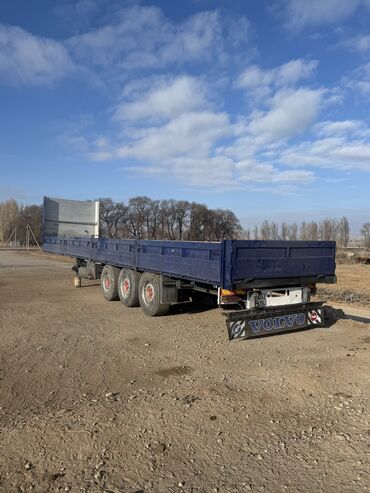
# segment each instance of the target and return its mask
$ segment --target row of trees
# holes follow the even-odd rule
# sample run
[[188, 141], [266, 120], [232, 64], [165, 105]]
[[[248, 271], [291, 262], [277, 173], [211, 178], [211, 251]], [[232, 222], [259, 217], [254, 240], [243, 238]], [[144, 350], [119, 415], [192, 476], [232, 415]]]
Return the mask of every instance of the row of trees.
[[12, 240], [16, 239], [18, 243], [25, 244], [26, 238], [26, 229], [27, 223], [31, 228], [38, 242], [41, 243], [42, 231], [42, 207], [38, 205], [29, 205], [25, 206], [20, 204], [13, 199], [4, 202], [0, 202], [0, 243], [5, 243], [13, 233]]
[[[100, 227], [101, 235], [111, 238], [127, 238], [214, 241], [231, 238], [237, 238], [271, 240], [332, 240], [337, 241], [339, 247], [347, 247], [350, 239], [350, 228], [348, 219], [344, 217], [339, 219], [329, 218], [316, 222], [289, 223], [284, 222], [280, 224], [266, 220], [259, 226], [243, 230], [238, 219], [232, 211], [223, 209], [210, 209], [206, 205], [193, 202], [172, 200], [153, 200], [145, 196], [131, 198], [128, 203], [116, 202], [109, 198], [100, 198]], [[12, 199], [4, 202], [0, 202], [0, 243], [5, 243], [15, 229], [17, 230], [17, 240], [24, 244], [27, 224], [31, 226], [37, 240], [41, 243], [42, 231], [42, 207], [38, 205], [21, 205]], [[362, 228], [361, 233], [364, 239], [364, 247], [370, 249], [370, 223], [365, 223]]]
[[[228, 238], [238, 238], [242, 236], [242, 229], [238, 220], [232, 211], [220, 209], [213, 210], [202, 204], [171, 200], [153, 200], [144, 196], [131, 198], [127, 205], [122, 202], [115, 202], [109, 198], [100, 199], [100, 227], [101, 235], [110, 238], [167, 239], [174, 240], [217, 241]], [[5, 243], [13, 233], [12, 239], [21, 244], [25, 244], [26, 228], [27, 224], [30, 225], [37, 241], [41, 242], [42, 234], [42, 207], [37, 205], [23, 206], [12, 199], [4, 202], [0, 202], [0, 243]], [[14, 234], [16, 229], [16, 239]]]
[[229, 238], [237, 238], [242, 236], [242, 228], [233, 211], [221, 209], [210, 209], [205, 205], [193, 202], [172, 200], [153, 200], [145, 196], [139, 196], [130, 199], [127, 205], [122, 202], [114, 202], [111, 198], [100, 199], [100, 227], [103, 234], [108, 237], [152, 239], [186, 240], [201, 241], [217, 241]]
[[347, 247], [350, 239], [350, 228], [348, 219], [345, 216], [340, 219], [330, 218], [325, 219], [320, 222], [306, 222], [304, 221], [300, 224], [295, 223], [289, 224], [285, 222], [279, 224], [265, 220], [260, 227], [255, 226], [253, 230], [247, 228], [244, 232], [244, 237], [248, 239], [277, 240], [332, 240], [336, 241], [340, 247]]

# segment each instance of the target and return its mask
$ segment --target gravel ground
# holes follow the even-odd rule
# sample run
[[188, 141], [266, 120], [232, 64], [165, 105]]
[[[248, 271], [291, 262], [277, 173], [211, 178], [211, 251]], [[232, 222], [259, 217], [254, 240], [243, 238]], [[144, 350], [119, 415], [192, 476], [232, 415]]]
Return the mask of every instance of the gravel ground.
[[[101, 295], [97, 283], [91, 282], [80, 289], [73, 289], [69, 264], [48, 258], [0, 251], [0, 492], [7, 492], [165, 492], [364, 492], [370, 489], [369, 466], [370, 439], [369, 408], [370, 325], [341, 319], [328, 329], [316, 329], [233, 343], [228, 342], [224, 318], [218, 309], [197, 312], [188, 305], [175, 309], [167, 316], [154, 319], [144, 316], [140, 309], [126, 309], [119, 302], [107, 303]], [[349, 290], [356, 286], [353, 270]]]
[[324, 295], [333, 298], [337, 301], [343, 301], [349, 303], [354, 303], [366, 306], [370, 306], [370, 265], [356, 264], [349, 265], [347, 264], [339, 264], [336, 269], [337, 277], [337, 283], [332, 285], [322, 285], [318, 284], [318, 292], [322, 291]]

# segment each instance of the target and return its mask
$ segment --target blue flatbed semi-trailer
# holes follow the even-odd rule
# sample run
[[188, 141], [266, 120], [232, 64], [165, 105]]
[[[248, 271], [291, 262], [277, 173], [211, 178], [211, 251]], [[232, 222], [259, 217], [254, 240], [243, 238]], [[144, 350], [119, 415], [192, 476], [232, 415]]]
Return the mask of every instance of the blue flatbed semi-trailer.
[[308, 285], [318, 282], [333, 282], [335, 274], [335, 242], [327, 241], [294, 241], [226, 240], [219, 242], [200, 242], [149, 240], [128, 240], [110, 239], [44, 237], [43, 249], [47, 252], [61, 254], [96, 263], [131, 269], [141, 272], [147, 271], [216, 288], [220, 287], [228, 290], [241, 289], [249, 287], [272, 287], [277, 285], [296, 285], [298, 279]]
[[[64, 210], [59, 202], [49, 204], [54, 199], [46, 199], [44, 218], [44, 234], [43, 251], [52, 253], [66, 255], [77, 259], [74, 268], [76, 286], [80, 285], [81, 278], [100, 279], [103, 293], [107, 300], [120, 299], [127, 306], [141, 306], [146, 314], [154, 316], [166, 313], [172, 304], [206, 296], [214, 296], [220, 306], [235, 308], [226, 315], [230, 339], [242, 338], [314, 325], [324, 325], [324, 312], [321, 303], [310, 303], [310, 295], [318, 282], [335, 283], [335, 241], [296, 241], [226, 240], [219, 242], [199, 242], [156, 240], [128, 240], [96, 238], [92, 235], [86, 236], [60, 235], [60, 223], [76, 230], [79, 222], [65, 219], [59, 221], [60, 211]], [[93, 223], [85, 219], [80, 221], [88, 230]], [[50, 225], [59, 223], [57, 230]]]

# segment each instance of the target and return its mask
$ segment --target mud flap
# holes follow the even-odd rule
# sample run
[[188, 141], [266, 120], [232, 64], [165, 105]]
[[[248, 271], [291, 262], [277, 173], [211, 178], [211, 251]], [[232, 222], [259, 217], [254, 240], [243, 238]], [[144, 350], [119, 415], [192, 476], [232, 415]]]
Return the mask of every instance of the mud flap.
[[297, 329], [319, 327], [325, 327], [325, 318], [323, 302], [314, 302], [304, 304], [287, 306], [271, 307], [263, 309], [243, 310], [230, 312], [226, 314], [229, 340], [240, 339], [244, 339], [289, 331]]

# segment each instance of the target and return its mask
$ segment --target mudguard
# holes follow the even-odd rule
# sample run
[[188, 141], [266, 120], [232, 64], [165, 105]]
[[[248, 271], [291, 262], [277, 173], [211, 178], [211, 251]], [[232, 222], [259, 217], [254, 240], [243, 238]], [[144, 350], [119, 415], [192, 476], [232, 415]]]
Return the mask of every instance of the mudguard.
[[226, 322], [229, 336], [229, 340], [240, 339], [244, 339], [278, 333], [310, 327], [325, 327], [325, 320], [323, 302], [311, 302], [303, 304], [293, 305], [234, 311], [226, 313], [227, 320]]

